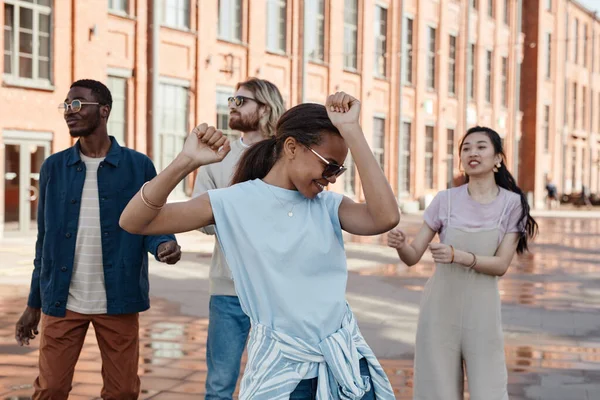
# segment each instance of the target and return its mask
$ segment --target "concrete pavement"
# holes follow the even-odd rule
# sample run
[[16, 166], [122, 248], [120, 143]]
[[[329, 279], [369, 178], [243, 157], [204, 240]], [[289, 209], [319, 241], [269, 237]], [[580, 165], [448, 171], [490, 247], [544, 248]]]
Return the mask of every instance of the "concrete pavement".
[[[532, 248], [532, 253], [515, 259], [507, 275], [500, 280], [511, 399], [552, 400], [600, 400], [600, 234], [600, 219], [586, 217], [540, 218], [541, 235]], [[181, 262], [173, 267], [152, 262], [151, 275], [152, 309], [141, 317], [142, 345], [140, 371], [142, 377], [143, 399], [203, 399], [205, 375], [205, 350], [208, 304], [208, 268], [213, 245], [211, 237], [194, 232], [177, 236], [185, 252]], [[399, 399], [409, 399], [412, 395], [412, 362], [419, 303], [424, 284], [433, 271], [433, 265], [429, 257], [411, 269], [399, 263], [394, 250], [381, 246], [382, 238], [361, 238], [347, 237], [347, 253], [350, 272], [347, 296], [359, 321], [362, 332], [377, 354], [391, 379]], [[0, 399], [26, 399], [31, 393], [31, 384], [37, 373], [37, 338], [31, 348], [20, 348], [14, 344], [14, 324], [25, 305], [33, 256], [34, 237], [17, 237], [0, 240]], [[76, 373], [72, 399], [90, 399], [100, 395], [100, 357], [91, 328]], [[420, 216], [405, 216], [402, 223], [411, 234], [420, 226]]]

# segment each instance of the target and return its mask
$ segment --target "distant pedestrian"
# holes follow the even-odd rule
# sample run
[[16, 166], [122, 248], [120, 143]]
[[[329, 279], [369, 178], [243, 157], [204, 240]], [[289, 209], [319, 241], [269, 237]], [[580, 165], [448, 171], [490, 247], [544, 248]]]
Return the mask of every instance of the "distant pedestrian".
[[555, 184], [553, 182], [551, 177], [547, 177], [546, 181], [546, 185], [545, 188], [547, 193], [546, 196], [546, 204], [548, 209], [552, 209], [559, 206], [559, 202], [557, 188]]
[[586, 185], [582, 185], [581, 200], [581, 201], [587, 208], [591, 208], [592, 204], [590, 199], [591, 197], [591, 193], [589, 189]]

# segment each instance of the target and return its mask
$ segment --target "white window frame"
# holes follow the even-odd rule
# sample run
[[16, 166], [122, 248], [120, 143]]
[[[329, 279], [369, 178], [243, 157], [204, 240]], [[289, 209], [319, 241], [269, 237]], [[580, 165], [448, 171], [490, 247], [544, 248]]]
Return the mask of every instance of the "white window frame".
[[[373, 113], [373, 138], [372, 151], [379, 164], [383, 171], [385, 171], [385, 166], [386, 158], [385, 151], [386, 131], [386, 127], [387, 119], [385, 114], [379, 113]], [[381, 147], [375, 147], [375, 120], [377, 119], [383, 121], [383, 134], [381, 138]]]
[[[20, 0], [4, 0], [4, 7], [9, 6], [13, 6], [14, 13], [13, 18], [13, 25], [11, 29], [13, 31], [11, 59], [10, 65], [11, 69], [10, 73], [3, 72], [3, 80], [9, 84], [52, 90], [53, 66], [53, 10], [51, 6], [46, 6], [27, 2]], [[20, 64], [20, 46], [19, 42], [20, 38], [20, 13], [23, 8], [32, 10], [32, 51], [31, 55], [32, 63], [32, 77], [19, 77]], [[48, 57], [43, 57], [39, 55], [40, 45], [40, 15], [49, 16], [49, 29], [48, 36], [49, 40]], [[48, 64], [48, 78], [40, 78], [39, 62], [47, 58]], [[3, 28], [6, 32], [5, 22], [3, 20]], [[3, 46], [3, 55], [6, 55], [6, 51]]]
[[[267, 27], [266, 31], [267, 35], [266, 42], [266, 48], [268, 52], [285, 55], [287, 52], [287, 9], [288, 5], [287, 0], [267, 0], [266, 5]], [[282, 8], [286, 17], [282, 20], [280, 17]], [[277, 12], [276, 15], [271, 15], [271, 10], [277, 8]], [[281, 48], [282, 42], [283, 40], [283, 48]]]
[[[435, 189], [435, 150], [435, 124], [428, 121], [425, 125], [425, 135], [424, 162], [425, 160], [424, 169], [424, 183], [427, 189]], [[427, 151], [427, 128], [432, 128], [432, 147], [431, 152]], [[431, 186], [429, 180], [427, 174], [427, 168], [429, 162], [431, 170]]]
[[[161, 17], [162, 25], [165, 26], [181, 30], [189, 30], [191, 25], [191, 7], [190, 0], [162, 0], [162, 19]], [[169, 6], [177, 11], [176, 17], [176, 21], [166, 21], [167, 15], [166, 10], [169, 5]]]
[[[426, 78], [426, 86], [427, 90], [432, 91], [436, 90], [437, 86], [436, 71], [437, 65], [437, 51], [439, 43], [437, 39], [438, 33], [438, 28], [434, 25], [426, 25], [427, 30], [426, 37], [427, 41], [426, 46], [427, 57]], [[433, 48], [433, 52], [431, 48], [432, 40], [432, 32], [433, 34]]]
[[[399, 181], [398, 190], [400, 197], [405, 197], [409, 196], [412, 183], [411, 174], [413, 160], [411, 149], [413, 140], [414, 124], [414, 120], [407, 118], [402, 118], [401, 124], [401, 132], [398, 167]], [[405, 124], [409, 125], [408, 149], [403, 146], [405, 141], [404, 136], [404, 129]], [[406, 185], [409, 189], [404, 189]], [[408, 181], [406, 178], [408, 172]]]
[[[344, 5], [344, 70], [357, 71], [358, 69], [358, 26], [360, 9], [359, 11], [359, 0], [350, 0], [345, 0]], [[349, 1], [353, 2], [355, 4], [356, 20], [351, 23], [346, 21], [347, 13], [347, 2]], [[349, 34], [350, 38], [346, 35]]]
[[[219, 115], [227, 113], [227, 122], [229, 119], [229, 108], [227, 98], [235, 94], [235, 89], [231, 87], [227, 86], [217, 86], [216, 95], [216, 122], [215, 126], [228, 136], [232, 141], [240, 137], [241, 137], [241, 132], [234, 130], [230, 129], [228, 125], [224, 127], [219, 125]], [[220, 102], [220, 97], [226, 101], [224, 103]], [[223, 111], [222, 113], [219, 111]]]
[[[381, 19], [374, 21], [373, 31], [374, 35], [374, 59], [373, 72], [375, 77], [384, 79], [387, 78], [388, 72], [387, 64], [388, 58], [387, 54], [389, 43], [387, 32], [389, 28], [389, 16], [390, 18], [389, 9], [383, 4], [377, 3], [374, 5], [375, 9], [380, 8], [385, 11], [385, 31], [382, 35], [380, 31], [381, 25]], [[383, 54], [379, 54], [379, 46], [383, 40], [384, 45]], [[381, 68], [384, 73], [379, 73]], [[383, 60], [377, 60], [380, 56]]]
[[[107, 85], [111, 91], [113, 102], [111, 109], [111, 114], [108, 120], [108, 130], [109, 134], [115, 137], [120, 145], [127, 146], [128, 142], [128, 86], [129, 88], [128, 76], [122, 76], [126, 74], [111, 74], [109, 70], [107, 81]], [[114, 129], [110, 129], [111, 125], [115, 125], [115, 121], [113, 111], [115, 108], [115, 103], [123, 100], [123, 121], [121, 122], [123, 126], [123, 136], [122, 138], [114, 136]], [[110, 79], [118, 79], [124, 81], [124, 92], [122, 97], [114, 91], [110, 84]]]
[[[414, 83], [414, 56], [413, 52], [414, 46], [414, 36], [415, 20], [414, 16], [409, 14], [405, 17], [403, 26], [403, 31], [404, 53], [405, 61], [403, 75], [403, 81], [404, 85], [408, 86], [412, 86]], [[410, 39], [409, 36], [408, 23], [409, 19], [412, 23], [410, 33]]]
[[[218, 39], [221, 40], [237, 43], [241, 43], [243, 40], [243, 0], [218, 0], [219, 9], [218, 10]], [[227, 15], [222, 15], [224, 11]]]
[[114, 14], [121, 15], [128, 15], [129, 13], [129, 0], [108, 0], [108, 8], [109, 12]]
[[[457, 95], [456, 91], [457, 87], [457, 67], [458, 45], [458, 36], [454, 32], [450, 32], [448, 38], [449, 38], [448, 47], [449, 51], [448, 56], [448, 85], [448, 94], [453, 97]], [[452, 57], [452, 51], [451, 41], [452, 37], [454, 40], [454, 53]]]

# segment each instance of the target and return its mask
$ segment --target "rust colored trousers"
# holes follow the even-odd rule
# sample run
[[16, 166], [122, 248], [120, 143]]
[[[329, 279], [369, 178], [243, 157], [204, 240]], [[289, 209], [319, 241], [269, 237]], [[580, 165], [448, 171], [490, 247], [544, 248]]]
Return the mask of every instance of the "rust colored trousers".
[[103, 386], [100, 395], [104, 400], [129, 400], [138, 398], [140, 389], [140, 380], [138, 375], [139, 349], [139, 314], [113, 315], [91, 315], [81, 314], [67, 310], [65, 317], [53, 317], [42, 313], [39, 355], [39, 375], [34, 384], [35, 391], [32, 400], [67, 400], [71, 390], [75, 366], [79, 357], [89, 325], [93, 324], [101, 355]]

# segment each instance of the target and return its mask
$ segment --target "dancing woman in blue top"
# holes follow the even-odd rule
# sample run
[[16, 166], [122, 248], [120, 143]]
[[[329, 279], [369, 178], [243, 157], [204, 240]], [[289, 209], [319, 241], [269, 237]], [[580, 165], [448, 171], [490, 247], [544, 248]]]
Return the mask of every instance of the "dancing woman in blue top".
[[[246, 151], [240, 162], [231, 187], [214, 190], [183, 203], [165, 204], [168, 195], [183, 178], [200, 166], [221, 161], [229, 150], [229, 142], [221, 132], [203, 123], [192, 131], [176, 159], [133, 198], [121, 216], [120, 225], [131, 233], [148, 234], [185, 232], [213, 224], [230, 268], [243, 310], [250, 318], [252, 325], [248, 346], [248, 361], [241, 384], [240, 399], [395, 399], [390, 383], [377, 360], [363, 338], [345, 298], [347, 271], [342, 230], [359, 235], [377, 235], [397, 226], [400, 216], [395, 197], [380, 167], [371, 152], [359, 124], [360, 101], [344, 93], [337, 93], [328, 97], [326, 105], [302, 104], [287, 111], [279, 120], [274, 138], [259, 142]], [[348, 198], [324, 189], [346, 170], [343, 164], [350, 149], [360, 175], [366, 202], [359, 204]]]

